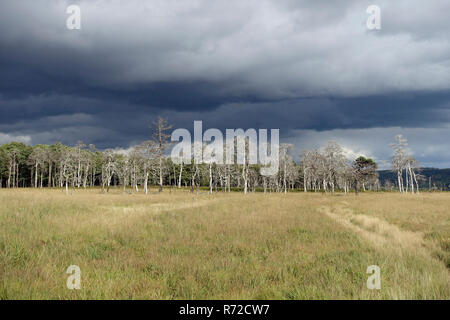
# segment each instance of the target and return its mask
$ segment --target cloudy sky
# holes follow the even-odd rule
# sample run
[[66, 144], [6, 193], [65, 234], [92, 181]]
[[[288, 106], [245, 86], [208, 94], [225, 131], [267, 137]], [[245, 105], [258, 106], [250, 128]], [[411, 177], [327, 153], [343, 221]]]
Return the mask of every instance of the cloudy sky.
[[[392, 155], [389, 145], [397, 133], [408, 138], [411, 149], [423, 166], [450, 167], [450, 1], [446, 0], [341, 0], [276, 0], [108, 0], [62, 1], [52, 0], [2, 0], [0, 4], [0, 143], [16, 140], [32, 144], [61, 142], [71, 145], [81, 140], [101, 148], [116, 147], [126, 148], [150, 137], [149, 124], [159, 115], [167, 117], [174, 127], [192, 129], [194, 120], [203, 120], [203, 128], [279, 128], [282, 141], [293, 143], [297, 154], [301, 149], [317, 147], [332, 139], [339, 142], [350, 155], [364, 154], [384, 163]], [[81, 9], [81, 30], [68, 30], [66, 7], [76, 3]], [[370, 4], [381, 7], [381, 30], [368, 30], [366, 24], [369, 14], [365, 11]]]

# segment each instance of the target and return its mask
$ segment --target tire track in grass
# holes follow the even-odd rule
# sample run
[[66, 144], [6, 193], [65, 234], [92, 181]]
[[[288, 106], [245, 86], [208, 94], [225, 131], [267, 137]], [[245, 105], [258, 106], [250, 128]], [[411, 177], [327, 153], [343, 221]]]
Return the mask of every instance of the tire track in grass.
[[[415, 232], [401, 229], [397, 226], [377, 217], [361, 214], [356, 214], [349, 208], [347, 203], [342, 202], [334, 206], [323, 206], [319, 208], [321, 212], [339, 224], [351, 230], [363, 239], [367, 241], [378, 251], [385, 253], [389, 259], [393, 259], [397, 274], [391, 281], [391, 285], [388, 289], [388, 297], [396, 299], [409, 299], [419, 297], [422, 299], [435, 299], [445, 293], [444, 296], [448, 296], [448, 290], [450, 282], [450, 272], [443, 261], [432, 254], [440, 246], [437, 242], [424, 239], [424, 234], [421, 232]], [[423, 261], [419, 264], [410, 265], [410, 260], [405, 260], [407, 256], [417, 258], [416, 262]], [[413, 283], [397, 280], [406, 275], [409, 278], [414, 279]], [[425, 287], [436, 293], [429, 296], [423, 296]], [[399, 257], [400, 262], [396, 262]], [[402, 285], [407, 286], [402, 289]]]
[[407, 251], [416, 254], [420, 254], [432, 258], [432, 256], [428, 248], [431, 244], [425, 241], [423, 233], [419, 232], [414, 232], [400, 229], [399, 227], [382, 219], [362, 214], [354, 214], [352, 210], [348, 208], [345, 202], [339, 204], [332, 208], [327, 206], [321, 206], [320, 211], [335, 221], [357, 233], [361, 237], [367, 240], [376, 247], [396, 251]]

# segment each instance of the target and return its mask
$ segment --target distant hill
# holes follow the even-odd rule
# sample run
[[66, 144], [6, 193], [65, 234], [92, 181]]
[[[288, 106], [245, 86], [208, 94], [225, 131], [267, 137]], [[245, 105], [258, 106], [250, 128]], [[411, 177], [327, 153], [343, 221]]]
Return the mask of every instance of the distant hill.
[[[426, 168], [419, 168], [420, 179], [419, 183], [420, 189], [427, 189], [449, 191], [450, 189], [450, 169]], [[389, 183], [396, 187], [397, 183], [397, 176], [395, 172], [388, 170], [379, 170], [379, 176], [382, 187], [390, 184]]]

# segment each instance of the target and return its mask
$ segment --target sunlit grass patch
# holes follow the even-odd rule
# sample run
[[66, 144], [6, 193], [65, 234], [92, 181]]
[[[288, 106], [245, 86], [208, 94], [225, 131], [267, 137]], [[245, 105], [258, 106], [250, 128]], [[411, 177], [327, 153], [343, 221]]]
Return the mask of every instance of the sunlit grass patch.
[[[212, 195], [196, 195], [182, 190], [146, 195], [142, 193], [124, 194], [112, 188], [110, 194], [100, 194], [98, 190], [74, 190], [68, 197], [60, 190], [2, 190], [0, 196], [0, 298], [7, 299], [292, 299], [446, 299], [450, 298], [450, 282], [448, 267], [450, 194], [439, 194], [408, 196], [391, 193], [382, 194], [364, 193], [359, 196], [328, 196], [317, 194], [265, 194], [216, 193]], [[83, 273], [81, 290], [68, 290], [66, 284], [68, 265], [78, 265]], [[368, 265], [377, 265], [381, 267], [382, 290], [369, 290], [366, 286]]]

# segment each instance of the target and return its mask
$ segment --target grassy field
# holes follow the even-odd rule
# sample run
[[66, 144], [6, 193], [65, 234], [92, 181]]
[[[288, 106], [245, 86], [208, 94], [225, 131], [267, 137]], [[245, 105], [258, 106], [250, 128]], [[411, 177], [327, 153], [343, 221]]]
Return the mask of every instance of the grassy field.
[[[192, 195], [187, 191], [165, 191], [161, 194], [124, 194], [114, 189], [108, 194], [100, 194], [99, 190], [72, 190], [68, 197], [60, 190], [0, 190], [0, 299], [450, 299], [450, 193], [410, 195], [387, 193], [364, 193], [359, 196], [308, 194], [254, 194], [226, 193]], [[66, 286], [68, 265], [78, 265], [82, 271], [81, 290], [69, 290]], [[378, 265], [381, 269], [381, 290], [369, 290], [366, 286], [367, 277], [366, 270], [369, 265]]]

